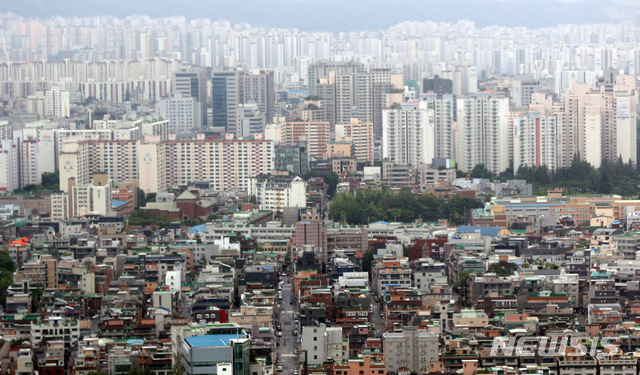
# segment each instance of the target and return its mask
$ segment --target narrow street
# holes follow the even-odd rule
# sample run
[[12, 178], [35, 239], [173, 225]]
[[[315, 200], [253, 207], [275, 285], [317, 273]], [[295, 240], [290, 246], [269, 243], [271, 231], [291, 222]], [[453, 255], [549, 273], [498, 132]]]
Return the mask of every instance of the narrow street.
[[292, 297], [292, 288], [290, 283], [285, 283], [282, 289], [282, 293], [283, 299], [280, 301], [278, 315], [282, 330], [281, 329], [282, 337], [278, 338], [279, 345], [276, 350], [278, 356], [277, 365], [282, 367], [281, 375], [293, 375], [293, 371], [298, 369], [297, 355], [295, 351], [297, 351], [297, 344], [298, 336], [294, 336], [293, 333], [297, 328], [294, 322], [294, 315], [296, 312], [295, 306], [290, 303]]
[[379, 303], [372, 300], [372, 322], [373, 326], [375, 329], [375, 337], [382, 337], [383, 331], [382, 320], [380, 308], [380, 304]]

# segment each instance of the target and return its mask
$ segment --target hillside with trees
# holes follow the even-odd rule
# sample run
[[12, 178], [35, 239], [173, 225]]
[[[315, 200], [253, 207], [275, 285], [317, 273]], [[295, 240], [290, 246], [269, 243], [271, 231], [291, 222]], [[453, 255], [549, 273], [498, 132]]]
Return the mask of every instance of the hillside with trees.
[[417, 198], [409, 191], [394, 192], [387, 189], [377, 190], [366, 189], [358, 190], [355, 194], [347, 193], [339, 193], [334, 195], [329, 210], [329, 218], [337, 222], [342, 222], [352, 225], [359, 225], [377, 221], [411, 222], [418, 219], [428, 222], [433, 222], [439, 219], [449, 219], [452, 223], [460, 224], [464, 223], [465, 212], [471, 209], [484, 207], [482, 203], [474, 199], [468, 198], [463, 198], [459, 195], [446, 202], [432, 195], [422, 195]]

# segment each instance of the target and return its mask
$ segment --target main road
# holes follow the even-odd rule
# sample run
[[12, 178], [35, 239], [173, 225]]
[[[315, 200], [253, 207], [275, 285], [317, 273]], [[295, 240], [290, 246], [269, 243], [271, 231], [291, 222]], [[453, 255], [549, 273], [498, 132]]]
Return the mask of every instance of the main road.
[[[297, 312], [294, 306], [290, 302], [293, 297], [292, 288], [290, 283], [285, 282], [282, 291], [282, 300], [279, 301], [279, 306], [277, 320], [280, 324], [282, 336], [277, 338], [279, 345], [276, 349], [277, 357], [277, 366], [281, 366], [283, 370], [280, 374], [285, 375], [293, 375], [293, 371], [298, 369], [297, 354], [296, 356], [297, 346], [297, 342], [298, 336], [294, 336], [293, 331], [297, 329], [294, 320], [294, 314]], [[284, 276], [283, 280], [291, 280], [291, 277]]]

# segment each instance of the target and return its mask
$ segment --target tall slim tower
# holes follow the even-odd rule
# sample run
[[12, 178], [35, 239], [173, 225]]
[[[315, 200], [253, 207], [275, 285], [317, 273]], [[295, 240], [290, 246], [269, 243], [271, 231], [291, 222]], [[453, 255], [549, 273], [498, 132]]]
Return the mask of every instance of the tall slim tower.
[[240, 71], [220, 71], [212, 73], [212, 99], [213, 127], [224, 127], [227, 133], [237, 134], [237, 117], [238, 105], [242, 103], [243, 94], [242, 91], [242, 86], [240, 78]]
[[203, 129], [208, 127], [207, 114], [207, 88], [206, 71], [202, 68], [193, 68], [189, 70], [175, 72], [172, 81], [172, 92], [178, 96], [184, 96], [185, 94], [196, 99], [200, 104], [200, 109], [201, 113], [200, 118], [200, 123], [196, 125], [198, 129]]

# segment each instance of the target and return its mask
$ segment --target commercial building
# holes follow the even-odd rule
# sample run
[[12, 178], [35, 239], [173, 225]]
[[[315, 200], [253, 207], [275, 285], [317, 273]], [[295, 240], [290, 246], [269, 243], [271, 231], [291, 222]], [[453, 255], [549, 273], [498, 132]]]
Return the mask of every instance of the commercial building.
[[219, 364], [224, 363], [229, 363], [231, 370], [229, 375], [250, 375], [250, 339], [234, 334], [215, 334], [190, 337], [186, 337], [182, 339], [180, 352], [181, 361], [186, 373], [190, 375], [203, 374], [225, 375], [218, 373]]
[[[199, 114], [193, 113], [193, 122], [195, 130], [203, 129], [207, 127], [207, 87], [206, 70], [203, 68], [192, 68], [188, 70], [177, 71], [173, 73], [172, 88], [172, 93], [180, 98], [186, 96], [194, 99], [190, 106], [192, 111], [198, 111]], [[185, 116], [189, 115], [189, 111], [185, 111]], [[188, 104], [186, 101], [180, 104]], [[174, 106], [173, 111], [178, 110]]]
[[276, 144], [274, 148], [274, 170], [287, 171], [300, 175], [305, 175], [309, 170], [309, 159], [308, 148], [306, 142], [297, 142], [299, 143], [287, 144]]

